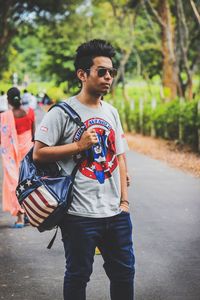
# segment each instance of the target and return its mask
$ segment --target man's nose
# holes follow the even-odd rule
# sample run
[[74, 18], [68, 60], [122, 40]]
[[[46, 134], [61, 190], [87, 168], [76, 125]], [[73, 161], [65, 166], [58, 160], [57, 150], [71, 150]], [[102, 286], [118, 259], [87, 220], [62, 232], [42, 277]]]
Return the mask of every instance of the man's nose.
[[109, 70], [106, 70], [106, 73], [104, 77], [108, 79], [113, 79], [111, 75], [110, 74]]

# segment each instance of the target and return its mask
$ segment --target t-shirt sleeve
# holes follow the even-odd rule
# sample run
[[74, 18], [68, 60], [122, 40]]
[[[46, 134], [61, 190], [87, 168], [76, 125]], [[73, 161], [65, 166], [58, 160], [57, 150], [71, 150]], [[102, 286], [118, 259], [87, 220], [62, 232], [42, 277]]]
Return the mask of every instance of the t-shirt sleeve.
[[44, 117], [39, 125], [36, 130], [35, 136], [35, 140], [43, 143], [49, 146], [53, 146], [59, 143], [60, 140], [62, 136], [63, 132], [68, 116], [66, 116], [64, 112], [59, 108], [54, 108], [47, 113], [46, 113]]
[[124, 153], [127, 149], [128, 151], [128, 146], [125, 138], [124, 131], [123, 131], [119, 115], [116, 109], [115, 113], [116, 125], [116, 154], [118, 155]]

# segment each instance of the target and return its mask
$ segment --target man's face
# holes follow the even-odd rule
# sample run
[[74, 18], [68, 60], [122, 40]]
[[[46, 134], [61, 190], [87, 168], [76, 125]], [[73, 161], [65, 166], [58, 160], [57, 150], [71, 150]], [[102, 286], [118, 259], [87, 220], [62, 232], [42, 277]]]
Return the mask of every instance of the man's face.
[[[113, 78], [108, 71], [113, 69], [113, 65], [111, 59], [107, 57], [101, 56], [93, 58], [93, 64], [90, 69], [89, 75], [86, 74], [85, 82], [84, 83], [84, 88], [91, 94], [99, 95], [106, 94], [109, 90], [111, 86], [113, 79]], [[104, 74], [103, 76], [101, 75]]]

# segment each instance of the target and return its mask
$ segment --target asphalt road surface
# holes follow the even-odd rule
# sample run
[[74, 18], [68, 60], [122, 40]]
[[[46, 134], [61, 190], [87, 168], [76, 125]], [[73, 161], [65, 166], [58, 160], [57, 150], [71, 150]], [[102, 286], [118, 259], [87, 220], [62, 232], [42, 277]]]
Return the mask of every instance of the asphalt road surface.
[[[131, 212], [133, 223], [133, 235], [136, 260], [135, 300], [200, 300], [200, 180], [188, 174], [169, 167], [163, 163], [131, 151], [128, 154], [128, 161], [129, 171], [132, 177], [132, 182], [129, 191], [129, 197], [131, 204]], [[64, 255], [61, 238], [59, 234], [51, 250], [47, 250], [46, 247], [54, 232], [39, 233], [36, 229], [29, 226], [22, 229], [11, 229], [14, 219], [9, 214], [0, 212], [0, 299], [13, 300], [62, 300], [62, 288], [64, 269]], [[87, 289], [87, 300], [109, 300], [109, 283], [102, 266], [102, 258], [99, 254], [95, 259], [93, 273]], [[37, 115], [39, 120], [43, 114], [39, 109]]]

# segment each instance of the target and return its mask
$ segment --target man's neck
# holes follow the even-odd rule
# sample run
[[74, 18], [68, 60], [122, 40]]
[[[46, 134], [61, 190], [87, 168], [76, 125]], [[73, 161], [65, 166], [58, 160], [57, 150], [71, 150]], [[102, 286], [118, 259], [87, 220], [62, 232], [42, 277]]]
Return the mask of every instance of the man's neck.
[[101, 104], [101, 100], [102, 96], [100, 95], [91, 95], [87, 93], [86, 93], [83, 91], [81, 91], [76, 97], [81, 103], [91, 108], [99, 108]]

